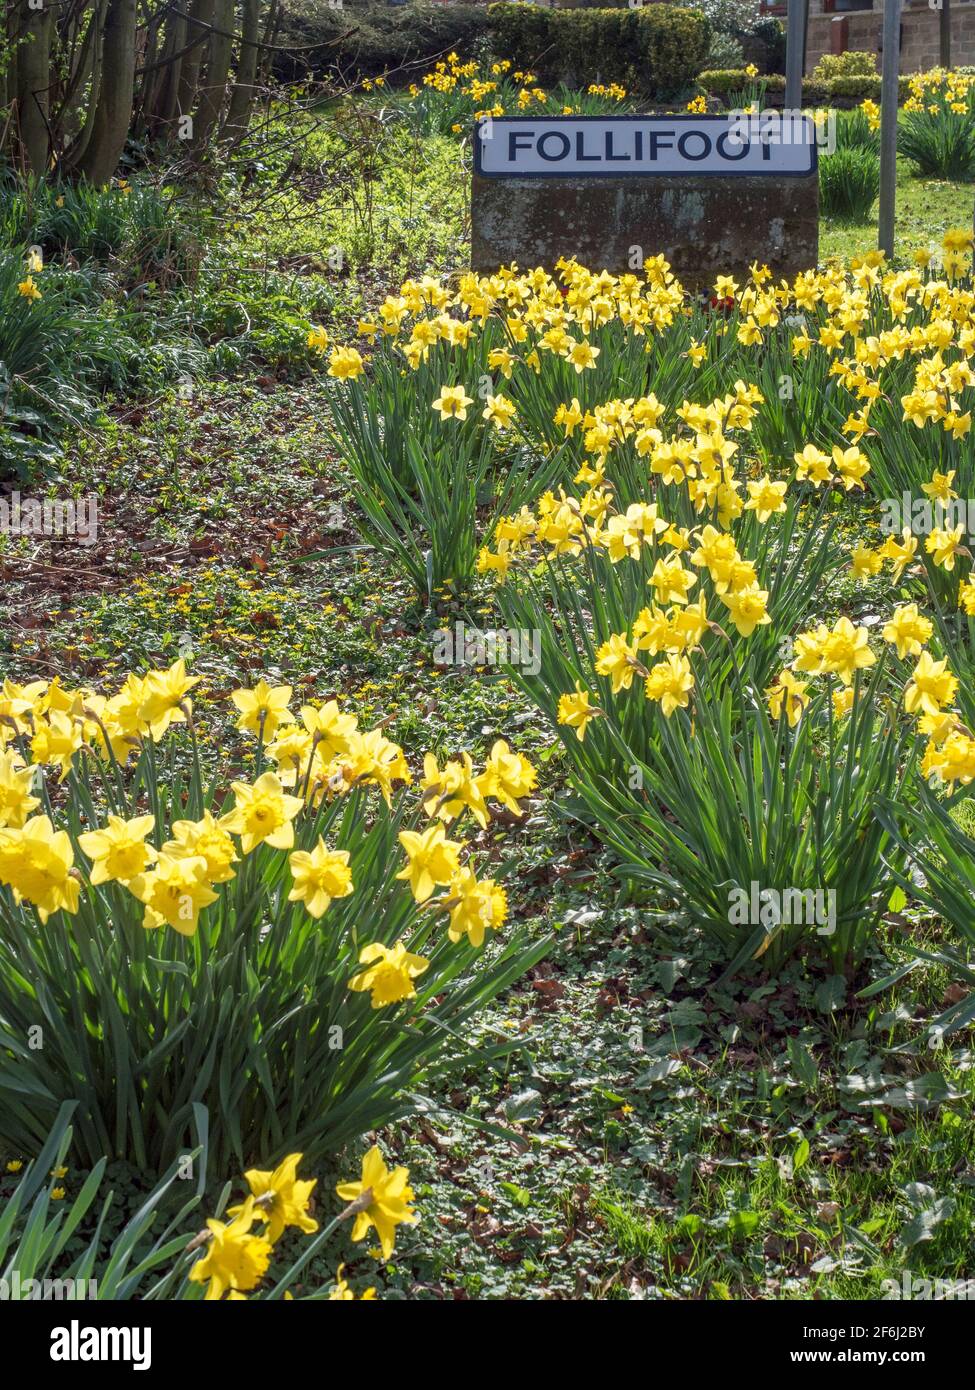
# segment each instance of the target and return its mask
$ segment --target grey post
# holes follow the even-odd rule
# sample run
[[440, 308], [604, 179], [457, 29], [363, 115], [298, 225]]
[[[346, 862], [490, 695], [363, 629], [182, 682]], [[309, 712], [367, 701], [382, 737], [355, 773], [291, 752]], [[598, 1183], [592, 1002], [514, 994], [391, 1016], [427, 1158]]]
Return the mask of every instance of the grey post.
[[789, 0], [787, 20], [786, 76], [785, 107], [787, 111], [799, 111], [802, 105], [802, 84], [805, 54], [808, 7], [809, 0]]
[[897, 145], [900, 47], [900, 28], [902, 0], [885, 0], [883, 23], [883, 51], [882, 58], [880, 178], [878, 246], [889, 258], [893, 256], [896, 185], [896, 149]]
[[951, 65], [951, 17], [950, 0], [940, 0], [939, 13], [939, 59], [941, 67], [948, 69]]

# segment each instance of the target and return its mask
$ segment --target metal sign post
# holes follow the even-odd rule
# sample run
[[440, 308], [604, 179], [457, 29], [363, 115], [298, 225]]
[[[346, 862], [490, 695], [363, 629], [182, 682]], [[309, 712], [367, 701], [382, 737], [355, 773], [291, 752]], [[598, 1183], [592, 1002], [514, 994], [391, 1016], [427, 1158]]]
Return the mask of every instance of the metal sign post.
[[809, 0], [789, 0], [787, 18], [786, 76], [785, 109], [793, 112], [802, 108], [802, 84], [805, 55], [808, 9]]
[[879, 223], [878, 246], [889, 258], [893, 257], [896, 190], [896, 165], [899, 87], [901, 0], [884, 0], [881, 105]]
[[949, 69], [951, 65], [951, 19], [950, 0], [940, 0], [939, 11], [939, 60], [942, 68]]

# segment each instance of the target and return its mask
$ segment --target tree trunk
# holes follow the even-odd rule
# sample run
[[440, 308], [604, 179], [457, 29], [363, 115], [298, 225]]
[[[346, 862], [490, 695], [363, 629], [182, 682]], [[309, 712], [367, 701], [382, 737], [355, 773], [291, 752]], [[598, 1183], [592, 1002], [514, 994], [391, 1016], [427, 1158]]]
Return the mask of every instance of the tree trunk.
[[[133, 130], [141, 135], [147, 131], [151, 96], [155, 88], [162, 70], [157, 66], [165, 41], [163, 12], [150, 11], [143, 28], [144, 36], [143, 50], [137, 68], [133, 105]], [[144, 10], [150, 8], [144, 4]]]
[[229, 138], [239, 140], [244, 136], [248, 128], [256, 92], [256, 81], [258, 69], [260, 30], [260, 0], [243, 0], [242, 29], [242, 42], [229, 111], [223, 133]]
[[62, 162], [66, 168], [76, 168], [84, 157], [93, 136], [101, 91], [102, 60], [104, 35], [102, 22], [103, 14], [101, 3], [96, 3], [91, 19], [92, 32], [92, 46], [90, 86], [87, 99], [87, 109], [83, 126], [65, 153]]
[[[184, 116], [192, 112], [196, 103], [201, 66], [207, 49], [207, 44], [201, 42], [184, 55], [181, 67], [177, 101], [177, 113]], [[193, 18], [207, 24], [212, 24], [215, 5], [215, 0], [194, 0], [186, 30], [186, 42], [189, 43], [201, 36], [200, 26], [191, 22]]]
[[166, 38], [162, 56], [166, 62], [156, 75], [156, 81], [149, 98], [149, 128], [154, 137], [169, 134], [178, 114], [178, 98], [184, 57], [180, 55], [187, 42], [187, 24], [183, 16], [171, 15], [166, 20]]
[[227, 92], [232, 52], [234, 16], [234, 0], [216, 0], [212, 22], [216, 28], [210, 36], [205, 77], [200, 90], [199, 101], [194, 123], [194, 145], [201, 149], [205, 147], [213, 131], [218, 128]]
[[280, 25], [281, 13], [279, 0], [271, 0], [264, 32], [263, 47], [259, 57], [258, 75], [261, 80], [265, 81], [269, 78], [272, 59], [271, 47], [275, 44]]
[[127, 138], [132, 112], [134, 90], [136, 22], [136, 0], [110, 0], [104, 27], [102, 54], [102, 78], [90, 139], [79, 165], [80, 172], [97, 186], [107, 183], [114, 173]]
[[46, 174], [50, 161], [49, 114], [49, 89], [51, 81], [51, 42], [53, 10], [49, 5], [40, 10], [30, 8], [26, 0], [21, 0], [19, 25], [21, 36], [29, 40], [20, 44], [16, 53], [17, 76], [17, 115], [22, 147], [31, 171], [38, 175]]

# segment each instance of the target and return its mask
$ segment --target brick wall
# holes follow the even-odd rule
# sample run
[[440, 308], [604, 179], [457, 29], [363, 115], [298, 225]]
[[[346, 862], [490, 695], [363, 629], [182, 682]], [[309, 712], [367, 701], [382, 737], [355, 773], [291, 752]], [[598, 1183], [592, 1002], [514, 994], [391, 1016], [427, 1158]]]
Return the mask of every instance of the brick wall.
[[[846, 25], [846, 48], [871, 52], [876, 55], [879, 69], [882, 26], [882, 0], [874, 0], [875, 10], [834, 15], [822, 13], [823, 0], [811, 0], [811, 11], [818, 7], [820, 13], [810, 13], [807, 43], [806, 72], [811, 72], [822, 55], [836, 51], [833, 25]], [[902, 19], [901, 71], [908, 74], [938, 66], [940, 53], [939, 36], [940, 15], [923, 0], [920, 6], [912, 4], [904, 9]], [[952, 30], [952, 66], [975, 65], [975, 3], [971, 0], [952, 0], [951, 10]]]

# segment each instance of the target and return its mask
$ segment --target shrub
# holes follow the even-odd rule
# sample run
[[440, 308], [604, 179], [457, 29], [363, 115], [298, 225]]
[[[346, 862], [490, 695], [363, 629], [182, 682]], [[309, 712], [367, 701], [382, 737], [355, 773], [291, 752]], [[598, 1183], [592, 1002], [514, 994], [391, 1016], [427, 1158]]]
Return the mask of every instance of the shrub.
[[[830, 96], [829, 90], [827, 86], [809, 79], [804, 79], [802, 86], [802, 98], [804, 106], [820, 107], [826, 104]], [[784, 93], [785, 89], [785, 82], [783, 77], [780, 90]]]
[[814, 80], [826, 83], [838, 78], [873, 76], [877, 75], [877, 66], [875, 54], [865, 51], [849, 50], [841, 54], [824, 54], [817, 63], [812, 75]]
[[739, 40], [728, 34], [720, 33], [714, 33], [706, 58], [707, 63], [713, 65], [715, 69], [726, 69], [735, 68], [744, 69], [744, 51]]
[[703, 13], [712, 27], [713, 37], [707, 61], [715, 67], [744, 66], [747, 61], [755, 62], [763, 73], [779, 72], [784, 59], [785, 37], [782, 25], [772, 16], [762, 16], [758, 0], [698, 0], [693, 7]]
[[[880, 101], [882, 84], [880, 76], [839, 76], [831, 79], [824, 84], [819, 84], [828, 97], [842, 103], [849, 102], [861, 102], [868, 99], [876, 102]], [[901, 75], [898, 82], [898, 101], [904, 103], [910, 95], [910, 78]], [[805, 83], [804, 93], [809, 84]]]
[[320, 77], [337, 70], [346, 80], [388, 73], [393, 80], [411, 80], [412, 73], [399, 70], [436, 59], [454, 49], [468, 54], [486, 39], [490, 25], [485, 7], [471, 4], [444, 5], [411, 3], [397, 6], [353, 0], [345, 0], [342, 7], [331, 8], [314, 3], [288, 5], [280, 45], [298, 47], [318, 42], [331, 45], [299, 57], [283, 52], [275, 53], [274, 70], [278, 76], [290, 80], [307, 70]]
[[874, 76], [849, 75], [832, 78], [824, 84], [831, 98], [861, 101], [865, 99], [879, 100], [881, 93], [881, 78]]
[[650, 98], [667, 98], [686, 90], [704, 66], [711, 32], [707, 19], [691, 10], [663, 5], [636, 9], [543, 9], [539, 6], [503, 3], [489, 6], [494, 48], [501, 57], [517, 57], [520, 65], [528, 65], [549, 83], [562, 81], [571, 86], [585, 86], [594, 81], [617, 82]]
[[737, 33], [749, 30], [759, 21], [761, 13], [760, 0], [698, 0], [694, 8], [698, 9], [706, 16], [714, 31], [721, 33]]
[[724, 69], [709, 69], [701, 72], [698, 78], [698, 85], [710, 94], [723, 97], [738, 91], [747, 86], [749, 78], [743, 66]]
[[[710, 94], [720, 96], [728, 107], [735, 109], [746, 106], [760, 95], [760, 106], [782, 107], [786, 84], [784, 75], [774, 73], [752, 77], [744, 68], [702, 72], [698, 85]], [[804, 78], [802, 89], [802, 100], [805, 108], [823, 108], [829, 100], [829, 91], [825, 85]]]
[[763, 45], [765, 50], [764, 70], [770, 74], [781, 74], [784, 70], [786, 47], [786, 32], [782, 23], [771, 15], [759, 20], [752, 28], [749, 36], [754, 44]]
[[[107, 1153], [159, 1173], [182, 1152], [203, 1122], [216, 1171], [301, 1148], [312, 1158], [337, 1151], [361, 1134], [411, 1112], [426, 1081], [504, 1053], [507, 1044], [477, 1038], [472, 1017], [546, 951], [545, 943], [526, 944], [523, 931], [484, 947], [485, 927], [500, 928], [506, 914], [504, 890], [491, 878], [478, 878], [456, 828], [466, 812], [486, 825], [487, 799], [501, 794], [510, 810], [535, 782], [528, 764], [496, 744], [493, 766], [475, 780], [470, 763], [425, 761], [421, 793], [410, 794], [404, 754], [376, 729], [364, 733], [334, 704], [302, 707], [300, 724], [286, 710], [290, 687], [235, 692], [240, 729], [257, 733], [246, 783], [214, 756], [204, 767], [182, 661], [165, 671], [133, 677], [109, 701], [87, 690], [4, 686], [0, 869], [0, 1141], [22, 1154], [36, 1151], [65, 1101], [74, 1102], [75, 1155], [91, 1164]], [[62, 774], [55, 808], [43, 765]]]
[[[881, 85], [880, 77], [858, 76], [842, 76], [825, 81], [811, 78], [804, 79], [802, 89], [803, 103], [807, 106], [821, 106], [832, 100], [842, 103], [860, 102], [866, 99], [879, 100]], [[698, 78], [698, 84], [707, 92], [725, 98], [744, 89], [750, 80], [743, 68], [704, 70]], [[760, 78], [768, 91], [778, 93], [785, 91], [785, 78], [776, 72]], [[902, 77], [899, 90], [901, 99], [907, 99], [910, 90], [909, 79]]]
[[874, 202], [878, 196], [880, 181], [879, 161], [872, 149], [856, 146], [838, 148], [834, 154], [821, 157], [819, 165], [820, 199], [822, 213], [843, 220], [860, 223], [868, 221]]

